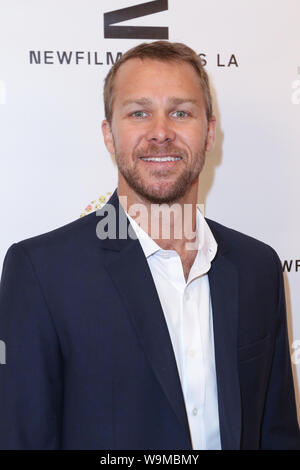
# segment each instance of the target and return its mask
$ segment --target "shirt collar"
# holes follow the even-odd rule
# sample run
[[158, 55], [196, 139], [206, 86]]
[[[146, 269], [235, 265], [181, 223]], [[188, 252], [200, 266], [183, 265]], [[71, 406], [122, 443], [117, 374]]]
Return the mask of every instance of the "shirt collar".
[[[218, 245], [200, 209], [197, 204], [196, 219], [196, 230], [199, 241], [198, 250], [198, 255], [202, 255], [197, 257], [197, 261], [198, 267], [208, 264], [210, 268], [210, 263], [216, 255]], [[148, 258], [155, 253], [159, 252], [165, 252], [171, 250], [164, 250], [145, 232], [129, 214], [125, 211], [135, 233], [140, 243], [146, 258]]]

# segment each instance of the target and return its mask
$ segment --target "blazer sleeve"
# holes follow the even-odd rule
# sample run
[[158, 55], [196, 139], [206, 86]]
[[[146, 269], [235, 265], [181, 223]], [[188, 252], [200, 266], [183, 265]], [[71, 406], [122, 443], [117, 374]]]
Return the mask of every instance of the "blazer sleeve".
[[[63, 381], [62, 356], [56, 330], [44, 297], [41, 285], [28, 255], [20, 242], [14, 244], [8, 249], [4, 261], [0, 285], [0, 338], [2, 346], [2, 360], [0, 366], [0, 449], [59, 449], [61, 438], [62, 404]], [[3, 344], [5, 353], [5, 363], [3, 359]]]
[[272, 249], [275, 258], [278, 277], [278, 303], [276, 333], [276, 338], [271, 371], [269, 379], [268, 388], [264, 412], [261, 437], [261, 448], [275, 450], [300, 450], [300, 437], [295, 400], [295, 396], [291, 364], [290, 355], [286, 314], [286, 307], [284, 286], [281, 262], [276, 252]]

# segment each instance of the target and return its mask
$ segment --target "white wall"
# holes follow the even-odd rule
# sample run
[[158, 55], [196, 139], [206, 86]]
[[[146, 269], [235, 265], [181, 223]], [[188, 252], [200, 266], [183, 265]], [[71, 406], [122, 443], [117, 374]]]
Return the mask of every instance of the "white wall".
[[[152, 26], [168, 26], [169, 40], [185, 42], [199, 53], [206, 54], [206, 68], [211, 79], [218, 125], [218, 142], [214, 152], [209, 155], [200, 181], [199, 202], [205, 202], [207, 216], [268, 243], [276, 249], [283, 263], [287, 261], [291, 268], [285, 275], [291, 346], [299, 344], [293, 355], [294, 370], [300, 378], [300, 292], [299, 286], [300, 268], [299, 240], [300, 234], [299, 210], [300, 96], [300, 4], [298, 0], [188, 0], [169, 0], [168, 10], [128, 21], [127, 25]], [[103, 12], [144, 3], [136, 0], [0, 0], [0, 186], [1, 208], [0, 257], [1, 266], [7, 248], [14, 242], [58, 227], [79, 217], [90, 202], [115, 189], [118, 173], [103, 144], [100, 127], [103, 117], [102, 90], [103, 80], [110, 67], [105, 62], [107, 51], [115, 55], [143, 41], [134, 39], [104, 39]], [[30, 64], [30, 50], [46, 55], [48, 63]], [[70, 64], [59, 64], [56, 51], [74, 54]], [[102, 65], [88, 64], [88, 60], [93, 61], [95, 50]], [[238, 65], [225, 66], [233, 53]], [[78, 63], [73, 60], [75, 51], [80, 51]]]

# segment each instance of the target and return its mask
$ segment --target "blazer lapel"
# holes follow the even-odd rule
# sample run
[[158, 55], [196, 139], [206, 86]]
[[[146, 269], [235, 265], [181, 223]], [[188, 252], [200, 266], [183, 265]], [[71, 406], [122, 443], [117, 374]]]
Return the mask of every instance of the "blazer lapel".
[[[106, 268], [116, 287], [119, 292], [154, 373], [173, 409], [186, 434], [188, 446], [192, 448], [183, 394], [172, 345], [168, 329], [150, 269], [139, 242], [126, 235], [123, 239], [119, 237], [119, 221], [125, 220], [127, 234], [130, 225], [125, 213], [118, 199], [116, 190], [108, 201], [116, 210], [116, 238], [108, 238], [100, 241], [100, 247], [106, 251]], [[229, 251], [224, 243], [221, 235], [212, 222], [206, 219], [218, 244], [218, 251], [208, 274], [209, 278], [213, 316], [214, 339], [221, 441], [222, 449], [239, 449], [241, 434], [241, 405], [237, 358], [238, 296], [238, 274], [228, 255]]]
[[237, 352], [238, 310], [238, 273], [235, 267], [230, 260], [228, 255], [228, 251], [218, 231], [214, 230], [214, 225], [211, 225], [211, 221], [207, 220], [214, 236], [218, 244], [218, 251], [216, 256], [212, 263], [211, 268], [208, 274], [209, 278], [213, 316], [214, 339], [219, 411], [221, 441], [222, 445], [222, 449], [240, 449], [241, 427], [241, 406], [240, 389], [238, 373]]
[[119, 221], [125, 216], [128, 230], [129, 222], [123, 209], [119, 202], [116, 190], [108, 202], [115, 207], [117, 216], [116, 223], [116, 230], [117, 238], [101, 240], [101, 248], [106, 250], [106, 268], [122, 298], [127, 311], [131, 318], [133, 325], [156, 377], [172, 407], [187, 436], [187, 445], [192, 448], [183, 394], [172, 345], [168, 329], [150, 269], [140, 244], [138, 240], [127, 237], [123, 239], [118, 239]]

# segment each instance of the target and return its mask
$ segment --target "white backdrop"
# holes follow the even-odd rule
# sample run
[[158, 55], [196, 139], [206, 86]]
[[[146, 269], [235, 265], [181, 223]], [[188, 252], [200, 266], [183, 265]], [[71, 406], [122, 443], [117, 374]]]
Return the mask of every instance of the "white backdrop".
[[[300, 269], [299, 175], [300, 125], [300, 4], [299, 0], [173, 0], [152, 2], [168, 9], [127, 21], [119, 25], [167, 27], [169, 40], [185, 42], [203, 56], [211, 81], [218, 124], [218, 141], [214, 152], [209, 154], [199, 187], [199, 203], [204, 202], [207, 217], [267, 242], [276, 249], [284, 266], [291, 351], [299, 404], [300, 362], [300, 291], [299, 287]], [[0, 188], [1, 206], [0, 265], [9, 246], [16, 241], [48, 231], [78, 218], [89, 204], [116, 188], [117, 171], [103, 144], [100, 125], [104, 116], [102, 98], [103, 80], [111, 65], [108, 59], [143, 41], [139, 39], [104, 38], [103, 16], [105, 12], [143, 4], [141, 0], [0, 0]]]

